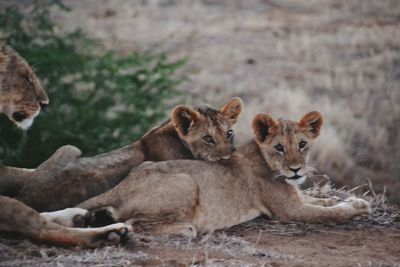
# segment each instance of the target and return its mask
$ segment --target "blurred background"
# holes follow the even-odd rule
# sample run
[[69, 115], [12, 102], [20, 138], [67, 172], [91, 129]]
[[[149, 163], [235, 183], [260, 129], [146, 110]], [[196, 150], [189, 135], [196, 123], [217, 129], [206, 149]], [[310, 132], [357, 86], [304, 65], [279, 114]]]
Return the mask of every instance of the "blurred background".
[[245, 104], [244, 113], [236, 129], [237, 146], [252, 138], [250, 123], [256, 113], [265, 112], [277, 118], [298, 119], [308, 111], [317, 110], [323, 114], [325, 123], [312, 155], [311, 165], [326, 174], [339, 184], [351, 187], [367, 183], [367, 178], [371, 179], [376, 192], [385, 190], [392, 201], [400, 203], [400, 5], [398, 0], [242, 0], [139, 0], [135, 1], [107, 0], [27, 1], [2, 1], [0, 19], [1, 40], [14, 47], [32, 65], [49, 93], [51, 104], [28, 133], [23, 144], [2, 150], [9, 164], [27, 167], [38, 165], [60, 146], [69, 143], [78, 146], [87, 155], [105, 152], [133, 141], [154, 125], [165, 120], [171, 107], [176, 103], [205, 104], [217, 107], [234, 95], [241, 97]]

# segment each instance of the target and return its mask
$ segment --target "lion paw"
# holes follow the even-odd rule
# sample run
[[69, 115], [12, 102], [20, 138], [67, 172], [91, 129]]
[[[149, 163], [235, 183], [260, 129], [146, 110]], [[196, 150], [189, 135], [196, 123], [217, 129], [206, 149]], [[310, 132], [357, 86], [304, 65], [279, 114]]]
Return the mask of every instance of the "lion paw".
[[66, 227], [83, 227], [85, 224], [85, 219], [88, 214], [88, 211], [84, 209], [80, 208], [67, 208], [62, 210], [51, 212], [44, 212], [39, 214], [46, 219], [48, 221], [62, 225]]
[[99, 227], [109, 225], [114, 223], [118, 221], [117, 218], [116, 213], [114, 208], [110, 207], [104, 207], [106, 208], [102, 208], [95, 210], [90, 211], [85, 218], [85, 222], [86, 226], [95, 227]]
[[124, 223], [116, 223], [107, 226], [96, 228], [86, 228], [80, 229], [81, 235], [85, 240], [84, 246], [91, 247], [96, 247], [104, 245], [113, 245], [122, 243], [129, 239], [129, 233], [132, 232], [132, 226]]
[[191, 239], [195, 238], [197, 236], [197, 232], [195, 228], [192, 224], [188, 223], [174, 223], [176, 224], [165, 225], [161, 225], [156, 228], [155, 232], [160, 234], [177, 235], [183, 236], [188, 238]]
[[197, 232], [194, 226], [190, 224], [188, 224], [183, 227], [182, 228], [181, 233], [179, 233], [186, 237], [190, 239], [192, 239], [196, 237], [197, 236]]
[[339, 198], [335, 196], [325, 199], [324, 200], [323, 206], [327, 207], [336, 205], [337, 204], [340, 202], [340, 198]]
[[106, 239], [106, 243], [111, 244], [118, 244], [128, 240], [128, 236], [129, 232], [132, 232], [132, 226], [122, 223], [117, 223], [105, 227], [107, 232]]
[[371, 213], [371, 210], [370, 205], [367, 201], [360, 198], [354, 197], [350, 197], [344, 200], [348, 203], [355, 209], [356, 213], [355, 215], [367, 215]]

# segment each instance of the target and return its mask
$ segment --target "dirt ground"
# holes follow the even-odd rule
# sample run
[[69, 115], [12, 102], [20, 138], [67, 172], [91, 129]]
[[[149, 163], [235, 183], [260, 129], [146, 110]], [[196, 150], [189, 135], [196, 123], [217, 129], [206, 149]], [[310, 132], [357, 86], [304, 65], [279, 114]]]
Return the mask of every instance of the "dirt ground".
[[[314, 109], [321, 111], [325, 118], [325, 124], [312, 160], [315, 167], [342, 183], [356, 185], [365, 184], [365, 177], [370, 177], [380, 190], [386, 184], [392, 200], [400, 200], [399, 162], [400, 154], [400, 71], [400, 6], [397, 0], [340, 0], [330, 1], [320, 0], [298, 1], [250, 0], [243, 1], [225, 0], [144, 0], [138, 1], [116, 0], [63, 1], [73, 9], [69, 14], [54, 9], [53, 17], [67, 30], [80, 27], [101, 40], [105, 46], [126, 53], [135, 50], [166, 50], [172, 58], [187, 57], [188, 62], [184, 70], [190, 80], [181, 88], [192, 103], [202, 101], [214, 105], [234, 96], [241, 96], [247, 106], [237, 129], [238, 143], [243, 142], [252, 136], [248, 128], [255, 113], [266, 112], [276, 117], [298, 118], [304, 113]], [[209, 236], [201, 236], [191, 241], [174, 237], [155, 237], [136, 233], [127, 244], [120, 246], [106, 246], [98, 249], [56, 248], [8, 235], [0, 235], [0, 266], [400, 266], [400, 224], [381, 225], [350, 223], [341, 225], [319, 226], [296, 224], [281, 224], [261, 218], [225, 231], [219, 231]]]
[[119, 246], [107, 246], [99, 249], [61, 248], [55, 248], [8, 236], [0, 238], [0, 266], [394, 266], [400, 266], [400, 229], [395, 227], [360, 226], [355, 222], [350, 224], [330, 226], [315, 226], [296, 224], [288, 224], [284, 225], [261, 218], [254, 221], [235, 227], [226, 231], [219, 231], [211, 235], [198, 237], [192, 240], [175, 237], [156, 237], [143, 234], [134, 234], [126, 244]]

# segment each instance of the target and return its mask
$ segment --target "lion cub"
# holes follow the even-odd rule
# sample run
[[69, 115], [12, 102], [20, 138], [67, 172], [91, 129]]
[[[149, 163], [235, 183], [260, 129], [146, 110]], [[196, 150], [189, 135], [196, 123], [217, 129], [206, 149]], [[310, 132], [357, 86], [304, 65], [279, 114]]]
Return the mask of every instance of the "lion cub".
[[234, 133], [233, 128], [238, 119], [243, 108], [243, 104], [241, 98], [233, 98], [217, 110], [209, 107], [194, 107], [179, 105], [172, 110], [170, 119], [162, 125], [151, 130], [137, 141], [132, 144], [98, 156], [80, 158], [80, 151], [72, 146], [66, 146], [61, 148], [35, 171], [23, 185], [22, 189], [13, 191], [18, 191], [15, 197], [38, 211], [51, 211], [73, 206], [110, 189], [123, 179], [131, 169], [145, 161], [161, 161], [181, 159], [197, 159], [209, 161], [225, 160], [229, 158], [234, 150]]
[[140, 223], [158, 233], [181, 234], [194, 238], [197, 232], [209, 232], [230, 227], [257, 217], [261, 214], [265, 214], [270, 218], [284, 221], [325, 222], [345, 221], [357, 215], [368, 214], [370, 210], [368, 202], [358, 198], [352, 197], [340, 203], [336, 204], [328, 199], [322, 199], [307, 197], [295, 186], [306, 178], [307, 172], [307, 157], [315, 138], [319, 135], [323, 120], [321, 114], [315, 111], [307, 114], [298, 122], [287, 120], [276, 120], [266, 114], [258, 114], [254, 119], [252, 125], [255, 137], [253, 141], [243, 146], [226, 161], [213, 162], [182, 160], [155, 163], [147, 162], [132, 170], [127, 178], [110, 191], [81, 203], [78, 207], [90, 210], [92, 223], [101, 224], [100, 217], [110, 216], [107, 223], [114, 221], [129, 221], [129, 223]]

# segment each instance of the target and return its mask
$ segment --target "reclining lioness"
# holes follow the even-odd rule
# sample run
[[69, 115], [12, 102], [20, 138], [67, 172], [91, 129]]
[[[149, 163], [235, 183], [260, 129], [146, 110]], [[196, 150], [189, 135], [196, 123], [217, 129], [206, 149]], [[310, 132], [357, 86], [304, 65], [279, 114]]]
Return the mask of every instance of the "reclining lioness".
[[[4, 196], [0, 196], [0, 232], [6, 231], [20, 233], [33, 239], [56, 244], [67, 245], [95, 246], [102, 243], [113, 242], [111, 243], [119, 242], [131, 229], [131, 227], [122, 223], [113, 224], [105, 227], [88, 229], [84, 228], [74, 228], [66, 227], [48, 220], [46, 216], [40, 214], [20, 201]], [[23, 129], [27, 129], [32, 123], [34, 119], [40, 112], [42, 107], [48, 104], [48, 98], [37, 77], [23, 58], [18, 55], [14, 50], [7, 46], [0, 44], [0, 113], [4, 114], [12, 121]], [[32, 174], [31, 170], [8, 167], [0, 165], [0, 186], [10, 182], [16, 184], [20, 183], [25, 178]]]
[[255, 218], [261, 214], [265, 214], [269, 217], [283, 221], [324, 222], [345, 221], [355, 216], [370, 213], [369, 203], [355, 196], [335, 205], [336, 200], [315, 198], [303, 195], [296, 185], [304, 180], [307, 174], [307, 156], [315, 138], [319, 135], [323, 117], [316, 111], [307, 114], [298, 122], [287, 120], [276, 120], [265, 114], [258, 114], [253, 121], [254, 141], [242, 147], [227, 161], [212, 162], [181, 160], [154, 163], [147, 162], [133, 169], [127, 178], [110, 191], [88, 200], [77, 206], [91, 211], [91, 224], [102, 224], [101, 219], [107, 218], [107, 224], [111, 221], [127, 221], [131, 223], [140, 223], [158, 233], [181, 234], [192, 237], [198, 232], [208, 232], [229, 227]]

